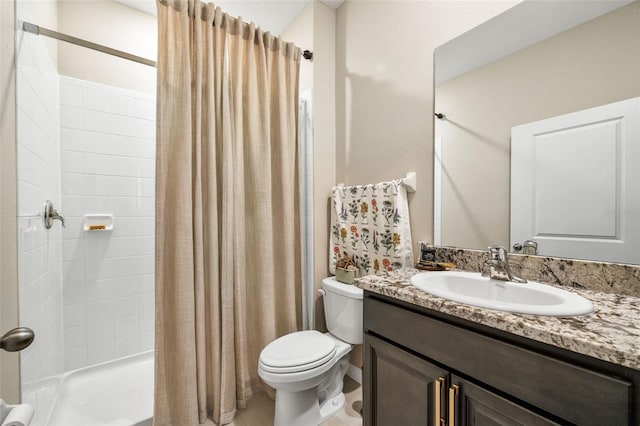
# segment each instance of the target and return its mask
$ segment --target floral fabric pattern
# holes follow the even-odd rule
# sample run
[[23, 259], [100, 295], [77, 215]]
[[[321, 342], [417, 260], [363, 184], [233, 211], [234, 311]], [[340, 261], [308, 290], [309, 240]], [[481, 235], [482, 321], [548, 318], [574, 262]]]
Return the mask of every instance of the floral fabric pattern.
[[332, 203], [329, 270], [334, 275], [337, 261], [345, 256], [349, 256], [359, 268], [360, 276], [382, 273], [408, 266], [413, 266], [413, 256], [407, 196], [406, 190], [400, 180], [350, 187], [341, 186], [334, 187], [332, 191]]

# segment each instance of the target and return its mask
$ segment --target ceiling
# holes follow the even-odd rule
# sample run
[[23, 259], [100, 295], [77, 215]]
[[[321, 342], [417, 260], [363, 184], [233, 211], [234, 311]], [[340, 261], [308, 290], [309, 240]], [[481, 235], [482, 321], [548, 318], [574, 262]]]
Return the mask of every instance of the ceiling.
[[[229, 15], [242, 17], [244, 21], [250, 22], [254, 22], [264, 30], [272, 33], [278, 35], [299, 15], [305, 6], [310, 0], [220, 0], [213, 3], [219, 6]], [[156, 16], [156, 0], [114, 0], [118, 2]], [[344, 0], [326, 0], [322, 2], [335, 10]]]

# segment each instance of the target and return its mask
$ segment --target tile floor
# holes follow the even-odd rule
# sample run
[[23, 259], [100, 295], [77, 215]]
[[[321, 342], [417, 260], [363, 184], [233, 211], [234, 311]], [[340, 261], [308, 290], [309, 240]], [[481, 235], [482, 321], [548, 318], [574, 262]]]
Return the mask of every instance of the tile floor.
[[[346, 401], [344, 408], [335, 416], [322, 424], [321, 426], [362, 426], [362, 420], [360, 412], [362, 406], [362, 389], [360, 385], [347, 376], [344, 383], [344, 390]], [[274, 408], [274, 402], [264, 394], [261, 393], [256, 395], [250, 400], [246, 409], [237, 412], [235, 420], [229, 426], [269, 426], [273, 424]], [[213, 426], [213, 422], [209, 424]]]

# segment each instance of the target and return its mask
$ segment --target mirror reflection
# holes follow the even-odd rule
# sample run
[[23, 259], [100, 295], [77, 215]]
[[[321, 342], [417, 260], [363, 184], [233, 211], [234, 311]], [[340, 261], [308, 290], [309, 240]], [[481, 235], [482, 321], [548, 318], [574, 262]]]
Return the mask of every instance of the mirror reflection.
[[[526, 1], [435, 50], [435, 112], [445, 115], [442, 119], [435, 118], [436, 173], [435, 180], [435, 244], [483, 249], [492, 244], [511, 247], [511, 251], [533, 250], [524, 243], [529, 239], [537, 243], [539, 254], [626, 263], [640, 263], [640, 241], [620, 248], [631, 237], [640, 239], [640, 231], [630, 236], [625, 231], [640, 230], [640, 186], [630, 194], [628, 182], [640, 180], [632, 169], [640, 160], [638, 134], [621, 132], [640, 120], [640, 114], [626, 113], [624, 120], [612, 125], [613, 136], [603, 142], [581, 144], [592, 136], [577, 135], [571, 140], [547, 138], [529, 151], [529, 166], [512, 166], [512, 129], [600, 107], [640, 96], [640, 1], [561, 1]], [[513, 175], [533, 180], [533, 192], [524, 198], [519, 188], [514, 198]], [[566, 230], [554, 229], [563, 221], [581, 226], [571, 226], [563, 248], [559, 252], [552, 243]], [[517, 234], [510, 229], [514, 224], [514, 214], [520, 219], [527, 216], [531, 232]], [[530, 170], [542, 170], [541, 161], [547, 166], [553, 162], [553, 177], [540, 178]], [[594, 248], [588, 244], [594, 237], [607, 239], [604, 246]], [[544, 228], [541, 218], [555, 225]], [[547, 181], [545, 191], [535, 188]], [[512, 208], [511, 201], [519, 203]]]

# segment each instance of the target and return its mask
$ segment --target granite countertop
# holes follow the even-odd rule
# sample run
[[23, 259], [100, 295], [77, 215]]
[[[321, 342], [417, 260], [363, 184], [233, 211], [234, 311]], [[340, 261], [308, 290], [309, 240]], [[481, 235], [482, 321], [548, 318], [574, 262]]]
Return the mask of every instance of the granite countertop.
[[415, 274], [425, 272], [414, 268], [405, 268], [381, 275], [370, 275], [356, 280], [355, 284], [363, 289], [487, 326], [558, 347], [637, 370], [640, 370], [640, 298], [589, 290], [560, 287], [566, 290], [574, 292], [588, 299], [594, 304], [595, 310], [592, 314], [573, 317], [555, 317], [517, 314], [476, 307], [440, 298], [420, 290], [410, 284], [410, 278]]

